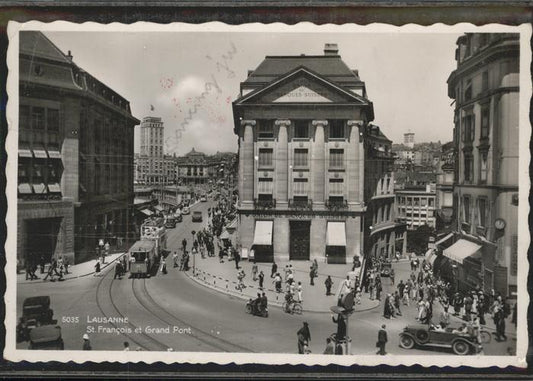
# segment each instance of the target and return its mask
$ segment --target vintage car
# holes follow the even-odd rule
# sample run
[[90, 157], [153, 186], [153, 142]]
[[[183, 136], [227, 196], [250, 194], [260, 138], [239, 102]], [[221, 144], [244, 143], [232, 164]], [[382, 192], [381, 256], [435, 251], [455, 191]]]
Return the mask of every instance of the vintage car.
[[202, 212], [200, 211], [194, 211], [192, 215], [192, 222], [202, 222]]
[[477, 342], [477, 337], [471, 333], [458, 333], [455, 328], [448, 327], [444, 329], [436, 329], [432, 325], [422, 324], [416, 324], [414, 325], [408, 325], [400, 334], [400, 339], [399, 343], [400, 347], [407, 349], [411, 349], [417, 346], [427, 346], [445, 348], [451, 348], [454, 353], [458, 355], [466, 355], [472, 353], [479, 353], [482, 349], [481, 345]]
[[34, 350], [38, 349], [63, 350], [64, 348], [64, 344], [61, 333], [61, 328], [57, 325], [45, 325], [34, 328], [30, 331], [29, 336], [30, 341], [29, 345], [29, 349]]
[[381, 264], [380, 273], [381, 276], [384, 277], [389, 277], [391, 272], [392, 267], [392, 263], [390, 262], [385, 262]]
[[186, 207], [183, 207], [181, 213], [182, 215], [186, 215], [190, 214], [190, 208], [188, 206], [184, 206]]
[[183, 221], [183, 218], [181, 214], [182, 213], [178, 214], [176, 212], [175, 216], [175, 220], [178, 224], [179, 223]]
[[23, 319], [26, 321], [28, 329], [31, 329], [39, 325], [51, 324], [53, 316], [53, 311], [50, 307], [50, 296], [37, 296], [27, 298], [23, 301], [22, 312]]

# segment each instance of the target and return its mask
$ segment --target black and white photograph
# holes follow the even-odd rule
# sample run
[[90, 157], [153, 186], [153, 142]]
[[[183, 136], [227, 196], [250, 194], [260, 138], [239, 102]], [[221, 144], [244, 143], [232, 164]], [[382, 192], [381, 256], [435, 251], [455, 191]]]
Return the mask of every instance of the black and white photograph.
[[8, 213], [6, 319], [6, 358], [18, 361], [121, 361], [214, 363], [316, 364], [525, 366], [529, 230], [527, 225], [529, 176], [530, 26], [422, 26], [277, 24], [228, 26], [224, 24], [87, 24], [30, 22], [9, 24], [7, 179]]

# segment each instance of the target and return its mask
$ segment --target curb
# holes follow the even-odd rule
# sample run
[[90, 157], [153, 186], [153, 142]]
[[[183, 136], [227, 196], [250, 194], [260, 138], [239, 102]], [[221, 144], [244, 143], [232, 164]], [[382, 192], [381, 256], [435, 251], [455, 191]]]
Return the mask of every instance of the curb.
[[[93, 271], [88, 273], [76, 276], [64, 277], [63, 280], [64, 281], [81, 278], [91, 275], [95, 273], [95, 271]], [[101, 266], [101, 268], [100, 272], [101, 272], [112, 264], [113, 262], [127, 254], [127, 252], [124, 252], [111, 261], [106, 263], [105, 266]], [[17, 282], [17, 284], [28, 284], [43, 283], [47, 283], [49, 282], [44, 280], [40, 279], [36, 281], [29, 281]]]
[[[251, 297], [232, 291], [226, 291], [211, 285], [193, 276], [188, 272], [184, 272], [187, 277], [193, 281], [205, 287], [216, 291], [223, 294], [233, 296], [239, 298], [239, 299], [248, 301]], [[317, 310], [307, 309], [303, 309], [304, 312], [318, 313], [325, 314], [331, 314], [331, 311]], [[354, 313], [369, 311], [377, 308], [381, 305], [378, 303], [377, 305], [370, 307], [354, 311]], [[269, 306], [273, 306], [282, 309], [282, 303], [277, 302], [268, 300]]]

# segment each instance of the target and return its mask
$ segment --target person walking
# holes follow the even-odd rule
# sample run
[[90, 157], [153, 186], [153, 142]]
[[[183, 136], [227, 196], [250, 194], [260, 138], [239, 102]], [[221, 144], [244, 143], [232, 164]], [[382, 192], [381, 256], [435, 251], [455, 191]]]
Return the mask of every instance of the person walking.
[[378, 332], [378, 339], [376, 345], [379, 349], [376, 353], [376, 354], [381, 355], [385, 355], [387, 354], [385, 350], [386, 344], [388, 340], [386, 328], [386, 324], [383, 324]]
[[95, 265], [94, 264], [95, 269], [95, 273], [94, 276], [99, 276], [101, 269], [100, 261], [98, 259]]
[[45, 260], [43, 254], [42, 256], [41, 254], [39, 263], [40, 265], [40, 270], [41, 274], [44, 274], [45, 272]]
[[276, 292], [281, 292], [282, 288], [282, 279], [280, 274], [278, 273], [276, 273], [273, 283], [275, 284]]
[[254, 259], [252, 267], [252, 275], [253, 281], [257, 281], [258, 267], [256, 262], [255, 259]]
[[302, 293], [303, 293], [301, 281], [298, 282], [297, 291], [297, 300], [299, 303], [303, 303], [303, 298]]
[[395, 283], [395, 273], [393, 268], [391, 268], [390, 275], [391, 285], [394, 285]]
[[83, 341], [82, 350], [92, 350], [92, 348], [89, 337], [87, 333], [86, 332], [83, 336]]
[[119, 260], [117, 260], [115, 266], [115, 272], [113, 280], [114, 279], [118, 278], [121, 279], [121, 275], [122, 271], [121, 268], [121, 264]]
[[240, 269], [239, 264], [240, 259], [241, 259], [239, 254], [236, 249], [232, 247], [233, 257], [234, 255], [235, 265], [236, 269]]
[[258, 277], [259, 281], [259, 288], [262, 289], [263, 289], [264, 275], [263, 271], [261, 270]]
[[298, 353], [300, 354], [304, 354], [304, 346], [309, 344], [311, 340], [311, 336], [308, 324], [307, 322], [303, 322], [303, 326], [297, 331], [298, 347]]
[[182, 241], [182, 247], [184, 253], [186, 250], [187, 244], [187, 240], [184, 238]]
[[271, 278], [274, 278], [276, 276], [278, 267], [276, 263], [274, 262], [273, 261], [271, 272]]
[[333, 282], [330, 275], [329, 274], [325, 281], [326, 293], [327, 296], [331, 295], [331, 288], [333, 284]]
[[323, 353], [324, 354], [329, 355], [331, 354], [332, 356], [335, 352], [334, 349], [335, 351], [334, 345], [330, 337], [329, 337], [327, 338], [326, 339], [326, 347]]
[[314, 286], [314, 279], [316, 275], [313, 266], [311, 266], [309, 276], [310, 274], [310, 285], [313, 286]]

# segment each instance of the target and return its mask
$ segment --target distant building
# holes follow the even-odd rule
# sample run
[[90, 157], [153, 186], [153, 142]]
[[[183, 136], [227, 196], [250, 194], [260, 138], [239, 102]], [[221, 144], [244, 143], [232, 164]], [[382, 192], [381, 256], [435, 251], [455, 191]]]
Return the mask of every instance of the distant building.
[[140, 146], [140, 154], [135, 156], [135, 178], [137, 184], [151, 185], [158, 184], [174, 184], [176, 180], [176, 163], [175, 158], [164, 154], [164, 124], [160, 117], [155, 117], [149, 116], [143, 118], [141, 125], [140, 134], [141, 145]]
[[418, 186], [408, 186], [403, 189], [396, 189], [397, 217], [400, 221], [405, 223], [408, 230], [415, 230], [422, 225], [426, 225], [432, 228], [436, 228], [436, 218], [435, 214], [436, 204], [436, 199], [435, 184], [429, 184]]
[[366, 127], [365, 140], [365, 179], [364, 190], [367, 209], [365, 215], [365, 253], [375, 258], [392, 258], [396, 253], [405, 254], [406, 246], [405, 233], [406, 235], [405, 223], [398, 221], [395, 201], [394, 176], [393, 168], [394, 158], [391, 149], [391, 142], [382, 132], [378, 126], [370, 125]]
[[192, 150], [182, 157], [178, 157], [176, 166], [177, 178], [178, 184], [182, 185], [201, 184], [207, 184], [209, 181], [209, 164], [207, 159], [207, 155], [192, 148]]
[[437, 174], [436, 195], [437, 234], [444, 233], [448, 233], [454, 229], [453, 222], [454, 213], [453, 196], [454, 171], [455, 167], [454, 142], [450, 142], [442, 145], [442, 152], [438, 166], [439, 170]]
[[411, 148], [413, 148], [415, 143], [415, 133], [409, 132], [408, 133], [404, 133], [404, 139], [403, 144], [408, 147]]
[[363, 217], [365, 213], [364, 186], [366, 125], [374, 118], [372, 102], [367, 98], [366, 89], [356, 70], [349, 69], [339, 56], [337, 44], [326, 44], [324, 55], [268, 56], [243, 80], [239, 98], [233, 102], [234, 130], [239, 139], [239, 200], [238, 204], [240, 244], [244, 256], [253, 251], [257, 261], [302, 260], [326, 260], [330, 263], [351, 263], [353, 256], [362, 256], [364, 249]]
[[450, 247], [443, 246], [443, 253], [449, 264], [449, 276], [457, 281], [457, 286], [468, 290], [479, 285], [487, 292], [494, 289], [503, 295], [515, 295], [517, 288], [518, 241], [519, 127], [519, 35], [510, 33], [469, 33], [458, 38], [456, 53], [457, 67], [448, 78], [448, 94], [455, 102], [454, 146], [456, 155], [454, 179], [454, 204], [458, 212], [456, 216], [456, 233]]
[[131, 113], [129, 102], [113, 90], [85, 71], [74, 62], [71, 53], [63, 54], [42, 32], [20, 31], [19, 62], [19, 117], [17, 257], [22, 263], [26, 261], [38, 261], [42, 255], [46, 261], [61, 256], [68, 258], [71, 264], [93, 258], [100, 239], [107, 241], [113, 246], [131, 237], [134, 196], [133, 185], [133, 150], [134, 128], [139, 122]]

